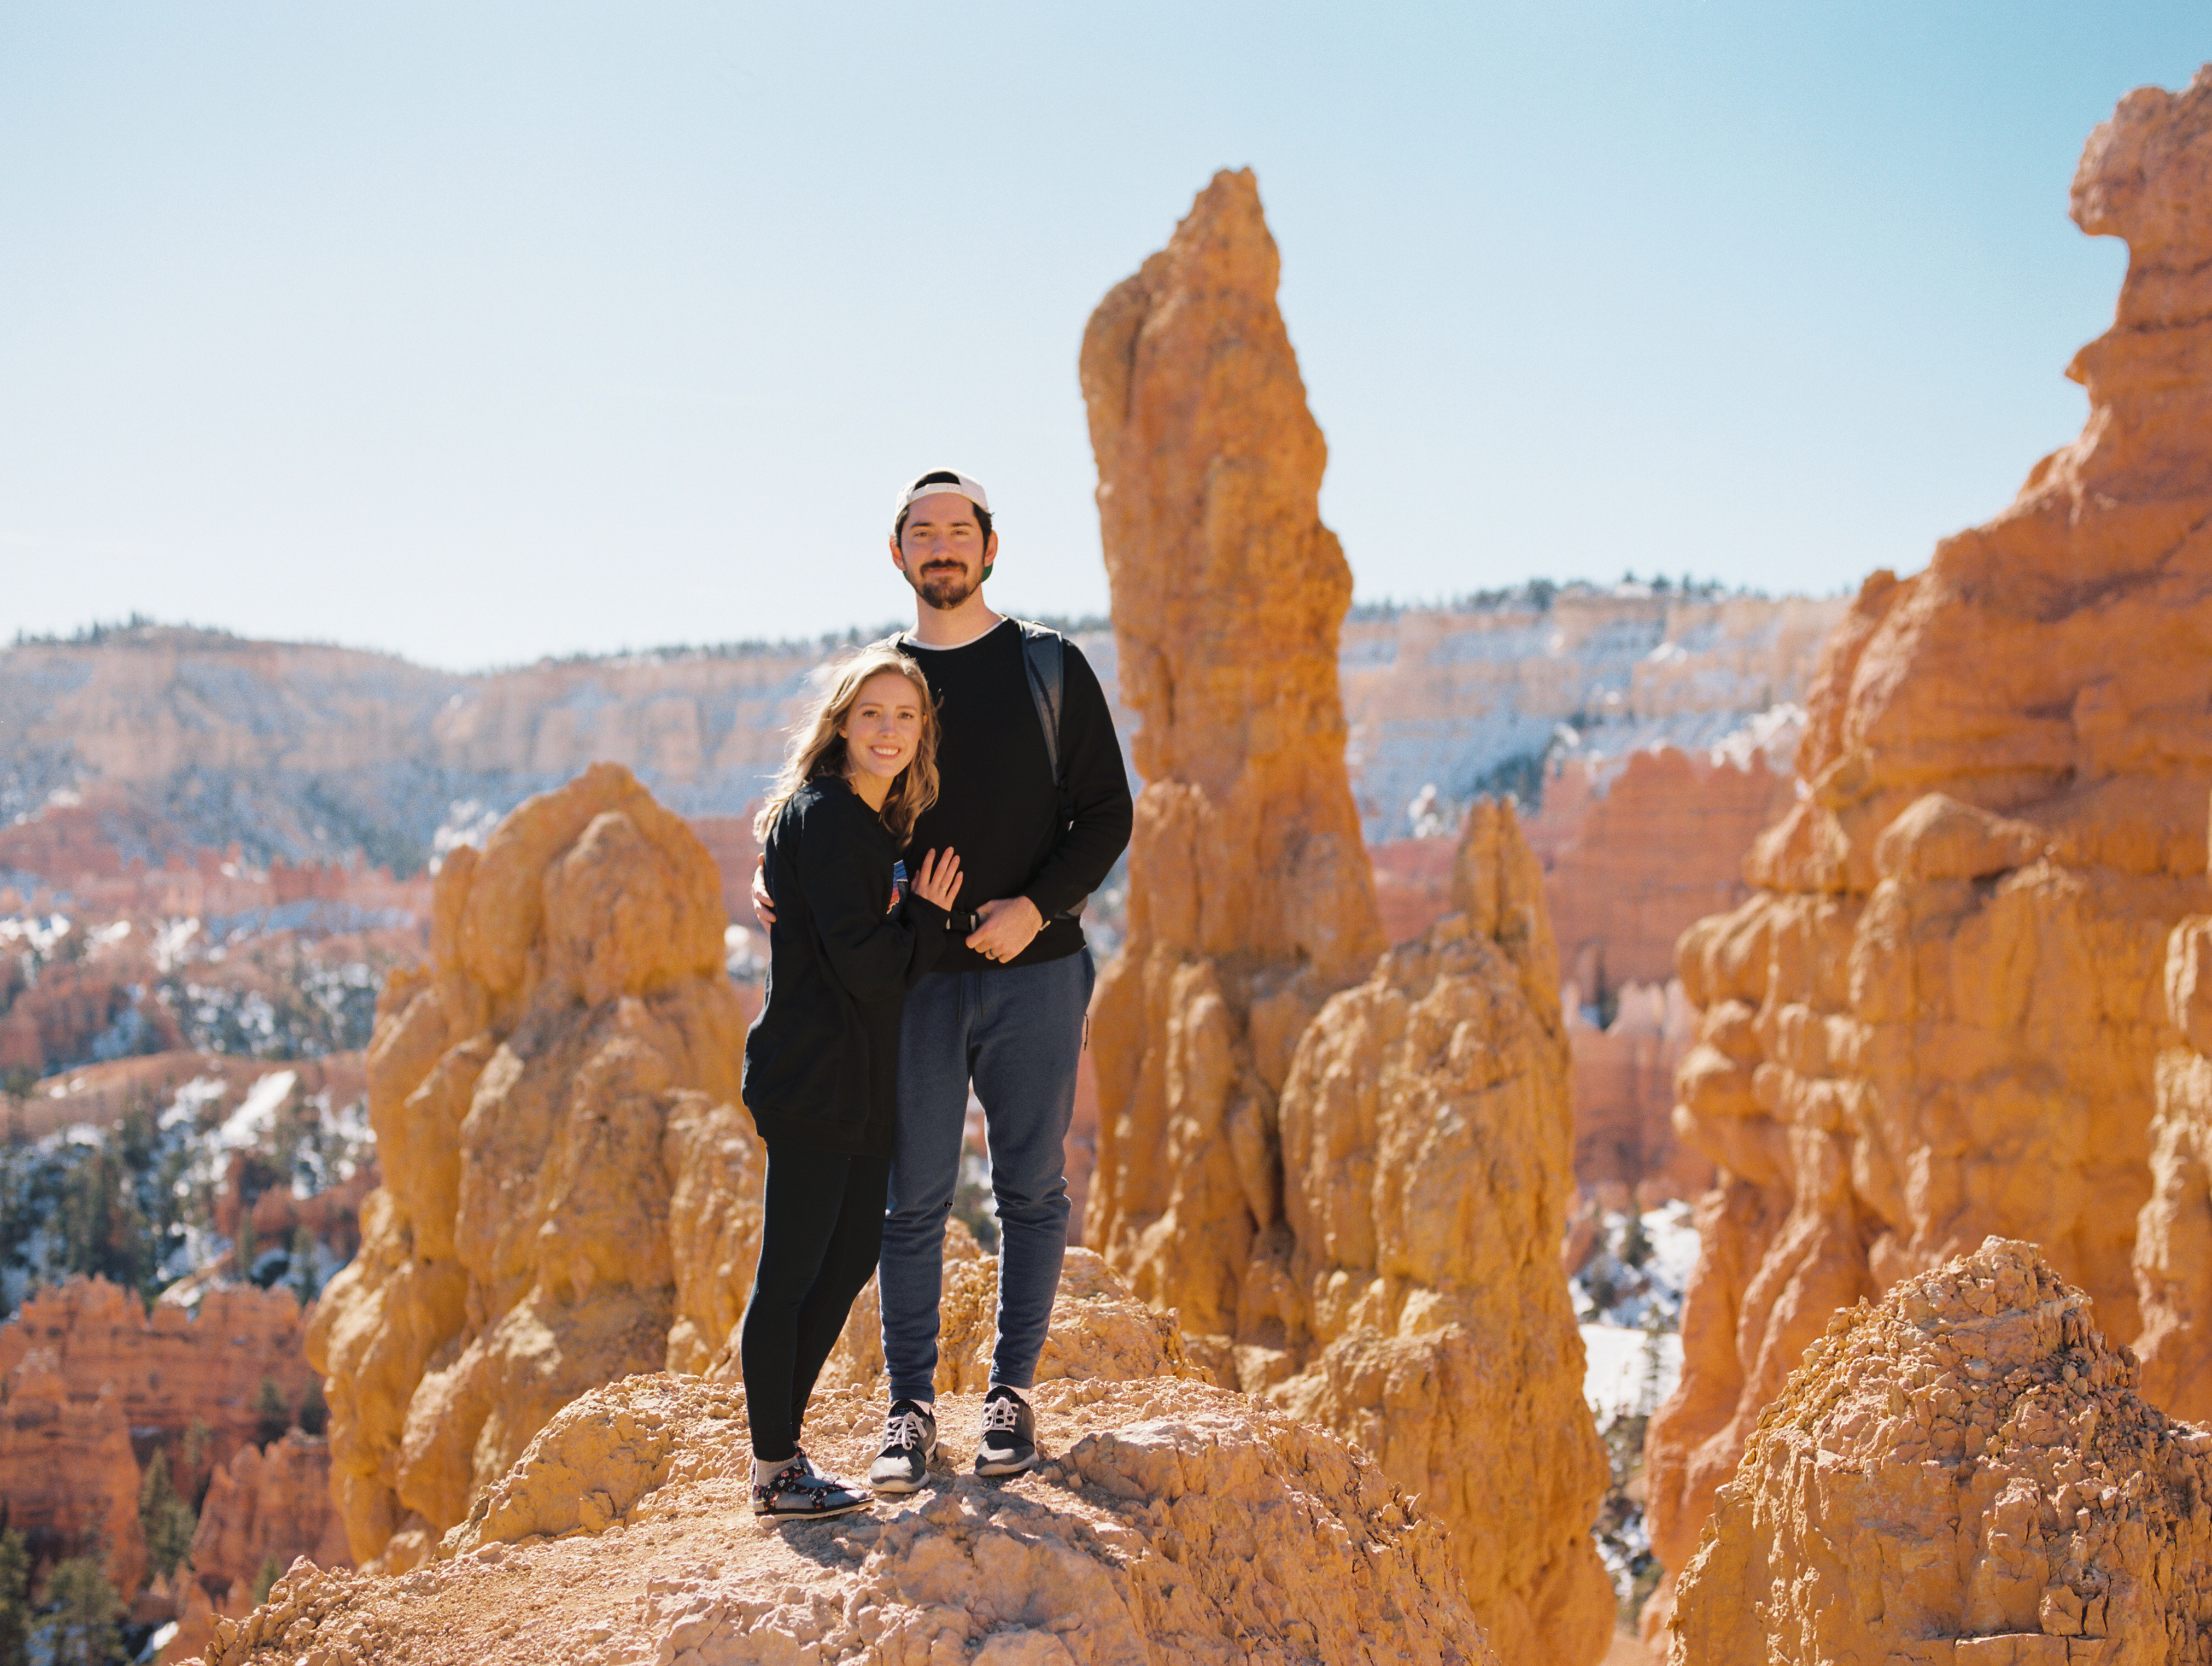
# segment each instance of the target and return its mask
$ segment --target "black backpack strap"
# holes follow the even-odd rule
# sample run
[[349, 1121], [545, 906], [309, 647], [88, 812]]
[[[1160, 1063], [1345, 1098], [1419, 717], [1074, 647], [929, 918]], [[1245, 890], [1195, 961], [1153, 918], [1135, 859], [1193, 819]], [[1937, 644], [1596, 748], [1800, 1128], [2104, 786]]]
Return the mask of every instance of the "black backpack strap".
[[1061, 751], [1065, 677], [1065, 639], [1057, 632], [1040, 625], [1018, 621], [1024, 640], [1024, 660], [1030, 690], [1041, 726], [1054, 785], [1065, 812], [1066, 798]]

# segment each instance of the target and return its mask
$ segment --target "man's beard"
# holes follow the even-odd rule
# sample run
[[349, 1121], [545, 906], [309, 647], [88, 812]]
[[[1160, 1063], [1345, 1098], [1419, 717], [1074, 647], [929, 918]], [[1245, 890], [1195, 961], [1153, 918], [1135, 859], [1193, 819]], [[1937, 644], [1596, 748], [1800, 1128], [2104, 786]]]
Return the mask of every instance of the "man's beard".
[[980, 587], [980, 581], [971, 581], [965, 568], [948, 567], [927, 570], [910, 581], [923, 602], [934, 610], [950, 611], [963, 603]]

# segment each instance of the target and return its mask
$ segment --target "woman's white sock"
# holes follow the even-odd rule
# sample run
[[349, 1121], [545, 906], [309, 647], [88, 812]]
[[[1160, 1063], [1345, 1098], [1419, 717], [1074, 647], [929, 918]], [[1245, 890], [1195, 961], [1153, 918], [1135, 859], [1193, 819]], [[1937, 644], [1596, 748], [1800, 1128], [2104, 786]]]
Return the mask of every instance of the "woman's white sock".
[[792, 1463], [796, 1456], [795, 1453], [782, 1459], [769, 1461], [755, 1457], [752, 1462], [753, 1481], [755, 1485], [764, 1485]]

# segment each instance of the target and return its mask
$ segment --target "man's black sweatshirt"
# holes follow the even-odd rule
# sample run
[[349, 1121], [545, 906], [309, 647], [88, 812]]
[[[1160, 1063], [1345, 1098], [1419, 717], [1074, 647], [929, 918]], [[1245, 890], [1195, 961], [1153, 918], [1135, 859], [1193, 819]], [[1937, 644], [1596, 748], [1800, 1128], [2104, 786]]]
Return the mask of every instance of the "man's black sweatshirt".
[[[1027, 672], [1021, 628], [1008, 619], [973, 641], [955, 648], [930, 648], [902, 635], [897, 644], [922, 670], [939, 703], [940, 790], [937, 803], [921, 818], [908, 847], [909, 868], [927, 851], [951, 847], [961, 859], [963, 883], [955, 913], [972, 912], [990, 899], [1027, 897], [1046, 919], [1043, 929], [1011, 965], [1025, 965], [1073, 955], [1085, 945], [1079, 922], [1070, 915], [1103, 880], [1129, 841], [1133, 819], [1132, 795], [1108, 704], [1095, 672], [1073, 642], [1065, 645], [1060, 745], [1066, 800], [1064, 814]], [[934, 968], [941, 972], [990, 966], [957, 934]]]

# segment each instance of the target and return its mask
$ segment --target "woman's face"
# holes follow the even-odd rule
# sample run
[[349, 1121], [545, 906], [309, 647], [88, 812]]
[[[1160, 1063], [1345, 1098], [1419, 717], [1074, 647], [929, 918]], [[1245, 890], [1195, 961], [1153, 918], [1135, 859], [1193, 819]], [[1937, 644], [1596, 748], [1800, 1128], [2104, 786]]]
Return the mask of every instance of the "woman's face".
[[878, 672], [862, 684], [856, 701], [838, 732], [847, 742], [848, 757], [854, 771], [881, 778], [888, 786], [914, 760], [922, 730], [921, 696], [910, 679], [896, 672]]

